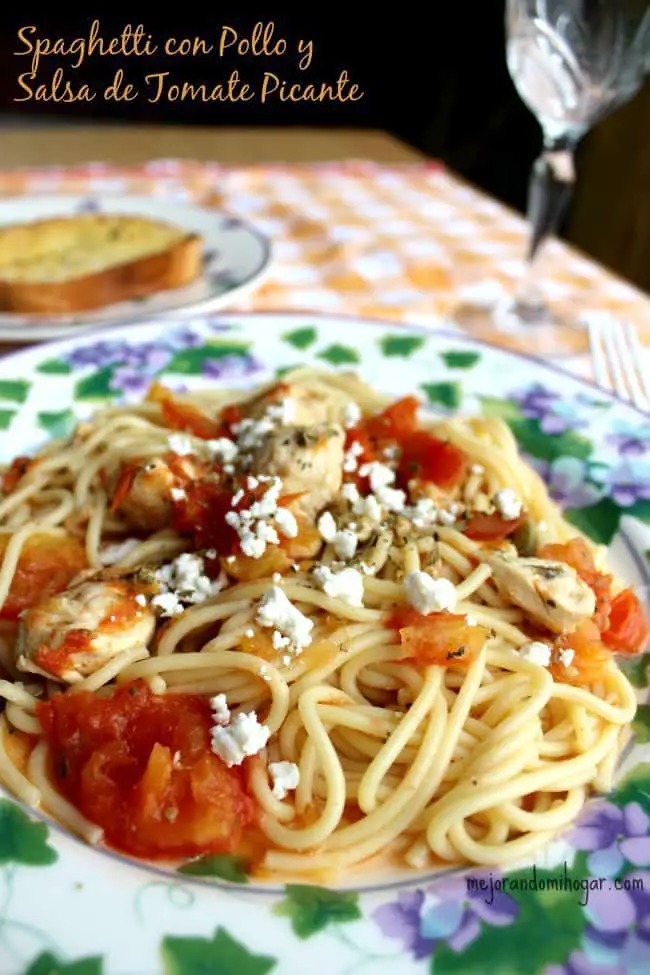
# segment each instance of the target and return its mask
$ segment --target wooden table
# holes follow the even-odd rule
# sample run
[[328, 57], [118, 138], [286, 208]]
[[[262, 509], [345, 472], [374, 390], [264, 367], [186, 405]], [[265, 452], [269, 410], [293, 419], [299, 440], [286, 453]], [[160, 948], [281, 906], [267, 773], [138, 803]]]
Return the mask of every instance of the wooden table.
[[240, 164], [275, 162], [303, 163], [358, 158], [384, 163], [404, 163], [422, 161], [424, 157], [420, 153], [381, 131], [347, 129], [249, 128], [120, 125], [98, 124], [54, 125], [0, 128], [0, 168], [35, 167], [54, 165], [71, 165], [99, 160], [123, 165], [138, 164], [154, 158], [181, 158]]

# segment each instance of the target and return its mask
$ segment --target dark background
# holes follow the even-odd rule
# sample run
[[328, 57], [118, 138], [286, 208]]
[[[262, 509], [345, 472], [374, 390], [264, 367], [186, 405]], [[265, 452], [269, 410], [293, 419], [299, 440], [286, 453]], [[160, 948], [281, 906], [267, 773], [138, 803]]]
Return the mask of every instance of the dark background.
[[[202, 8], [139, 6], [96, 8], [83, 15], [74, 6], [48, 13], [29, 4], [0, 15], [0, 117], [10, 122], [101, 120], [139, 124], [331, 126], [384, 129], [432, 157], [437, 157], [462, 175], [516, 208], [524, 209], [529, 169], [540, 147], [540, 128], [516, 94], [505, 65], [504, 0], [429, 0], [429, 4], [401, 3], [384, 5], [350, 2], [346, 4], [327, 3], [309, 11], [280, 5], [212, 4]], [[290, 81], [334, 81], [344, 67], [366, 95], [357, 103], [211, 103], [137, 101], [111, 105], [98, 98], [92, 105], [15, 102], [22, 95], [15, 78], [28, 68], [29, 57], [18, 57], [17, 29], [27, 24], [37, 25], [40, 37], [85, 37], [93, 17], [101, 19], [101, 35], [106, 38], [119, 34], [126, 23], [141, 24], [160, 43], [168, 36], [203, 36], [214, 41], [225, 23], [248, 37], [256, 20], [275, 21], [275, 37], [286, 37], [290, 50], [300, 36], [314, 40], [314, 59], [308, 72], [299, 72], [292, 52], [280, 58], [224, 56], [169, 58], [162, 53], [145, 59], [93, 56], [76, 71], [66, 67], [66, 78], [103, 90], [121, 64], [129, 76], [170, 69], [178, 80], [214, 84], [224, 80], [235, 67], [243, 78], [260, 79], [264, 70], [271, 70]], [[645, 91], [618, 114], [614, 123], [602, 123], [580, 149], [580, 189], [564, 229], [569, 239], [645, 287], [650, 286], [650, 210], [638, 203], [650, 193], [650, 102]], [[70, 58], [51, 56], [40, 63], [39, 80], [48, 81], [56, 67], [70, 65]], [[603, 199], [611, 185], [611, 196], [619, 195], [617, 206]]]

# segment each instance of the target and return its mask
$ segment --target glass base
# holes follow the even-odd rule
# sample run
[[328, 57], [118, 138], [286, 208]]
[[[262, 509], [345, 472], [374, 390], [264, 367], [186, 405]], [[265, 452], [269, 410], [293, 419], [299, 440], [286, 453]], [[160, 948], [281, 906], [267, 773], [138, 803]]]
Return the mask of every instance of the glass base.
[[453, 320], [473, 337], [523, 353], [543, 357], [558, 358], [581, 354], [589, 351], [588, 329], [572, 315], [566, 314], [559, 308], [551, 308], [541, 299], [527, 292], [526, 299], [504, 298], [490, 305], [466, 303], [459, 305], [453, 313]]

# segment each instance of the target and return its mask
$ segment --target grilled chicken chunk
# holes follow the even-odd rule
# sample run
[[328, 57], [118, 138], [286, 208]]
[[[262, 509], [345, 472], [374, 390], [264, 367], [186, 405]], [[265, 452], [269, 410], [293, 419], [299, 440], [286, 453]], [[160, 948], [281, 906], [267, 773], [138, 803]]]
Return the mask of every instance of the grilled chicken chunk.
[[510, 552], [493, 552], [486, 560], [492, 569], [494, 582], [499, 592], [543, 626], [555, 633], [567, 633], [573, 631], [580, 622], [591, 617], [595, 610], [595, 595], [591, 588], [580, 579], [573, 568], [563, 563], [535, 558], [520, 558]]
[[125, 650], [148, 645], [154, 634], [156, 623], [155, 614], [143, 598], [144, 587], [132, 578], [112, 579], [92, 578], [78, 583], [58, 595], [49, 598], [26, 612], [21, 621], [17, 645], [17, 665], [20, 670], [44, 674], [72, 684], [91, 674], [116, 655]]
[[311, 519], [335, 498], [342, 484], [342, 468], [345, 437], [343, 429], [338, 424], [320, 424], [308, 427], [281, 427], [267, 436], [261, 446], [254, 451], [252, 459], [252, 472], [282, 478], [284, 495], [301, 494], [290, 506], [295, 513]]

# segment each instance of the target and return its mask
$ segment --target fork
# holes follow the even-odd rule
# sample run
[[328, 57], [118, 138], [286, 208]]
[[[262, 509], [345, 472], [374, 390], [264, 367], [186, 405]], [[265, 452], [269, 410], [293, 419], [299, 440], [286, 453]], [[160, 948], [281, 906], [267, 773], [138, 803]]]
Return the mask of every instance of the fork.
[[650, 380], [644, 368], [644, 360], [648, 353], [643, 348], [634, 327], [628, 322], [622, 322], [608, 316], [589, 316], [587, 324], [593, 365], [596, 381], [603, 388], [612, 389], [621, 398], [629, 402], [641, 411], [650, 412]]

